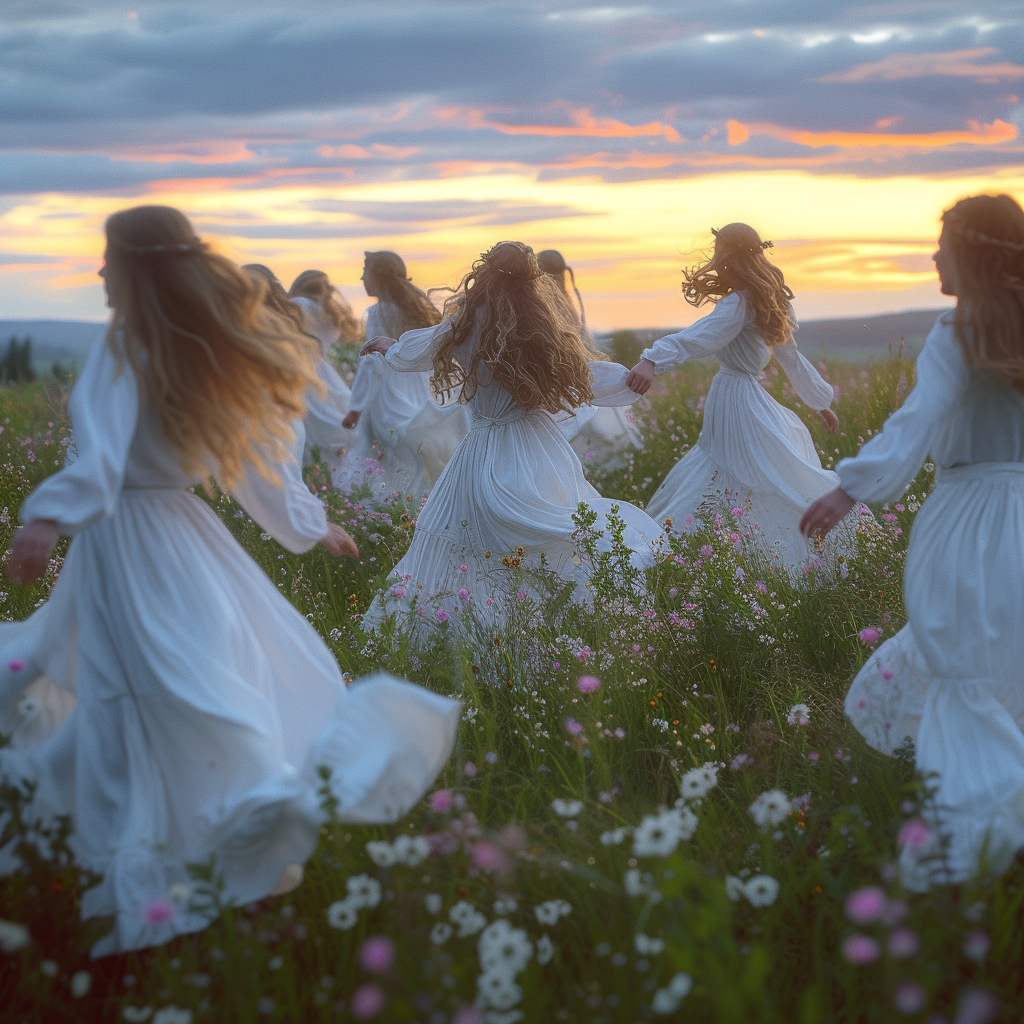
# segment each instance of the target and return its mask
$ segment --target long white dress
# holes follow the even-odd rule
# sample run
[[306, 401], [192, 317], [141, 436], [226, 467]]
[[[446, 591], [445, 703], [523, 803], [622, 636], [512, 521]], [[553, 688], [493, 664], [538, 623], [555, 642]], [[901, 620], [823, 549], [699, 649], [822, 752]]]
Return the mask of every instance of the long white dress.
[[[774, 354], [801, 399], [810, 409], [825, 410], [833, 401], [833, 389], [792, 343], [770, 347], [762, 339], [752, 307], [742, 291], [731, 293], [718, 302], [713, 311], [686, 329], [658, 340], [641, 355], [655, 364], [655, 374], [668, 372], [686, 360], [716, 355], [720, 364], [705, 401], [701, 433], [695, 446], [672, 468], [646, 507], [649, 514], [660, 521], [671, 517], [676, 532], [691, 532], [702, 525], [694, 517], [700, 508], [749, 506], [746, 522], [756, 548], [790, 569], [818, 554], [799, 532], [799, 520], [808, 504], [839, 485], [836, 473], [823, 469], [808, 429], [794, 412], [775, 401], [759, 383], [759, 375]], [[825, 555], [854, 549], [856, 511], [830, 536]]]
[[588, 469], [607, 472], [622, 468], [627, 465], [632, 452], [643, 449], [643, 437], [629, 409], [618, 407], [601, 407], [586, 405], [558, 418], [559, 425], [583, 465]]
[[[168, 922], [147, 922], [145, 908], [190, 881], [186, 865], [213, 861], [225, 880], [221, 898], [244, 904], [270, 894], [286, 865], [304, 862], [314, 850], [323, 819], [318, 768], [326, 765], [342, 819], [354, 822], [393, 822], [419, 800], [451, 753], [460, 704], [381, 673], [347, 687], [327, 646], [188, 485], [198, 482], [183, 472], [130, 368], [118, 374], [108, 345], [94, 347], [71, 396], [70, 411], [78, 459], [40, 484], [22, 506], [22, 519], [54, 518], [73, 539], [51, 598], [25, 621], [0, 625], [0, 728], [13, 734], [13, 745], [0, 750], [0, 777], [35, 782], [34, 809], [42, 820], [69, 813], [75, 858], [103, 879], [83, 897], [82, 916], [114, 916], [115, 928], [93, 948], [100, 955], [153, 945], [210, 923], [203, 914], [182, 907]], [[280, 467], [283, 488], [250, 471], [233, 494], [245, 511], [294, 553], [309, 549], [326, 533], [326, 510], [302, 483], [297, 463]], [[17, 868], [9, 847], [0, 853], [0, 871]], [[301, 421], [294, 449], [301, 454]]]
[[[578, 583], [571, 598], [578, 603], [589, 603], [584, 584], [593, 570], [573, 535], [577, 528], [572, 518], [580, 502], [586, 502], [599, 516], [594, 529], [603, 531], [598, 550], [610, 549], [607, 517], [613, 505], [618, 505], [633, 566], [640, 570], [655, 564], [654, 548], [663, 532], [647, 514], [631, 504], [605, 499], [587, 482], [580, 463], [552, 415], [542, 410], [527, 411], [493, 380], [487, 368], [480, 365], [479, 386], [467, 404], [473, 420], [470, 431], [445, 468], [418, 517], [411, 547], [392, 572], [392, 579], [364, 616], [363, 627], [371, 630], [389, 614], [408, 610], [415, 604], [427, 612], [427, 619], [453, 617], [469, 600], [481, 621], [494, 621], [505, 615], [506, 581], [500, 560], [522, 548], [522, 567], [540, 569], [542, 561], [562, 579]], [[437, 326], [407, 333], [387, 351], [386, 361], [393, 370], [414, 373], [430, 366], [434, 350], [451, 324], [447, 321]], [[592, 362], [594, 405], [627, 405], [639, 397], [625, 387], [626, 368], [613, 362]], [[479, 341], [478, 328], [455, 352], [460, 365], [468, 368]]]
[[[426, 496], [470, 427], [466, 409], [451, 400], [440, 406], [430, 388], [431, 367], [417, 373], [398, 373], [388, 366], [378, 352], [361, 357], [349, 401], [349, 410], [362, 412], [358, 425], [348, 433], [345, 455], [332, 471], [332, 485], [346, 493], [366, 484], [378, 501], [395, 494], [419, 500]], [[381, 301], [368, 308], [366, 326], [367, 340], [377, 336], [396, 337], [402, 321], [401, 311], [392, 303]]]
[[307, 412], [303, 420], [306, 440], [303, 460], [309, 463], [313, 447], [319, 448], [321, 456], [330, 463], [337, 462], [338, 450], [350, 444], [350, 434], [341, 427], [341, 422], [348, 410], [351, 391], [328, 360], [331, 347], [339, 338], [339, 330], [327, 321], [320, 306], [313, 300], [302, 295], [291, 300], [302, 310], [305, 331], [318, 339], [320, 346], [320, 356], [317, 361], [317, 374], [328, 390], [323, 398], [311, 392], [306, 395]]
[[[914, 518], [903, 578], [908, 625], [878, 648], [854, 680], [846, 700], [846, 712], [871, 746], [890, 754], [909, 736], [914, 742], [917, 768], [922, 774], [939, 773], [933, 824], [952, 838], [947, 857], [950, 881], [973, 876], [987, 835], [989, 866], [1001, 871], [1024, 845], [1024, 466], [1024, 397], [991, 376], [968, 368], [948, 313], [938, 318], [916, 363], [916, 383], [903, 406], [888, 419], [883, 430], [837, 468], [843, 489], [857, 500], [879, 502], [899, 499], [929, 454], [936, 466], [936, 486]], [[926, 888], [931, 873], [920, 854], [907, 847], [901, 863], [905, 885]]]

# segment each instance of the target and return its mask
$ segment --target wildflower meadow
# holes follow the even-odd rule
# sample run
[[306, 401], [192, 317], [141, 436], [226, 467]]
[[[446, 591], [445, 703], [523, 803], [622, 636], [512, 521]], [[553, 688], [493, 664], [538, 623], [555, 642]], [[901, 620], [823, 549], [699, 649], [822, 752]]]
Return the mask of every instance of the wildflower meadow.
[[[902, 845], [933, 841], [920, 814], [929, 786], [914, 777], [910, 745], [894, 760], [869, 750], [844, 717], [842, 702], [850, 680], [878, 643], [903, 626], [902, 575], [909, 530], [933, 482], [928, 464], [901, 502], [860, 513], [857, 557], [791, 575], [749, 547], [742, 494], [705, 509], [694, 524], [674, 524], [658, 567], [624, 585], [617, 551], [597, 559], [589, 609], [572, 605], [555, 578], [532, 578], [499, 630], [481, 626], [468, 600], [458, 622], [423, 605], [414, 632], [395, 622], [382, 637], [363, 634], [359, 619], [409, 544], [420, 506], [397, 494], [381, 505], [329, 491], [322, 465], [310, 468], [307, 480], [360, 545], [361, 562], [336, 561], [319, 548], [299, 557], [283, 551], [225, 494], [203, 493], [232, 532], [327, 641], [350, 679], [382, 669], [463, 701], [463, 720], [454, 754], [433, 791], [411, 815], [387, 829], [340, 823], [325, 784], [321, 842], [295, 892], [247, 906], [224, 905], [215, 862], [193, 865], [191, 880], [145, 910], [153, 921], [198, 908], [209, 916], [208, 928], [145, 952], [94, 960], [88, 954], [106, 922], [78, 918], [83, 893], [96, 881], [75, 864], [68, 850], [69, 821], [42, 825], [31, 817], [29, 788], [0, 783], [0, 846], [22, 866], [0, 881], [0, 1016], [6, 1022], [121, 1021], [157, 1024], [361, 1021], [484, 1024], [682, 1020], [712, 1024], [887, 1022], [978, 1024], [1021, 1019], [1024, 875], [1019, 863], [1003, 876], [917, 895], [901, 891], [895, 866]], [[0, 389], [0, 542], [10, 543], [21, 502], [36, 482], [62, 464], [67, 445], [66, 386], [52, 379]], [[696, 363], [662, 379], [635, 412], [647, 442], [624, 468], [591, 476], [601, 493], [641, 504], [698, 435], [712, 366]], [[913, 379], [913, 366], [897, 355], [865, 366], [829, 363], [841, 427], [832, 435], [772, 369], [764, 386], [805, 418], [826, 465], [854, 452], [901, 402]], [[0, 614], [19, 620], [44, 601], [62, 567], [56, 556], [42, 582], [22, 589], [0, 575]], [[510, 577], [518, 571], [513, 537], [508, 551], [492, 553]], [[580, 537], [588, 538], [594, 520], [579, 509]], [[24, 700], [17, 715], [29, 718], [40, 711]]]

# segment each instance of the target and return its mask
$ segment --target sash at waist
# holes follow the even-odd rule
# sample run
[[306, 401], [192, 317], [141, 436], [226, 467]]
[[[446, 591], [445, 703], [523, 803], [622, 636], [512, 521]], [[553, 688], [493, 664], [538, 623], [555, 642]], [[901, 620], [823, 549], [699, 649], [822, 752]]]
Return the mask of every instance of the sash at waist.
[[949, 467], [937, 467], [935, 476], [936, 484], [973, 481], [981, 480], [996, 475], [1006, 475], [1020, 477], [1024, 483], [1024, 463], [1018, 462], [977, 462], [979, 463], [959, 464]]
[[471, 419], [470, 430], [489, 429], [493, 427], [502, 426], [525, 419], [528, 413], [526, 409], [521, 406], [515, 406], [509, 410], [497, 416], [491, 417], [482, 416], [474, 411]]

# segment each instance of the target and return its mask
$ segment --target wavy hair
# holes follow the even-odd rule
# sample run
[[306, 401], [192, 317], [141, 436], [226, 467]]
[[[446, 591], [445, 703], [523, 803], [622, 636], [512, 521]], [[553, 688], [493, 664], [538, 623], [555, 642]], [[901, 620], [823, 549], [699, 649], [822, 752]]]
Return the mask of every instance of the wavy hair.
[[359, 339], [359, 323], [348, 303], [331, 282], [327, 274], [318, 270], [305, 270], [296, 277], [287, 293], [288, 298], [303, 297], [310, 298], [318, 304], [326, 320], [339, 331], [339, 342], [351, 344]]
[[[467, 402], [477, 390], [482, 366], [486, 368], [500, 386], [527, 410], [543, 409], [553, 413], [587, 404], [593, 399], [593, 376], [587, 364], [589, 354], [580, 336], [578, 320], [549, 275], [541, 270], [532, 249], [520, 242], [508, 241], [497, 244], [477, 260], [445, 305], [445, 315], [451, 319], [451, 329], [445, 332], [433, 358], [433, 384], [439, 394], [460, 388], [460, 402]], [[466, 368], [457, 361], [456, 350], [475, 330], [479, 330], [479, 343]]]
[[765, 250], [772, 247], [772, 241], [763, 242], [753, 227], [736, 221], [711, 232], [715, 237], [715, 248], [711, 258], [693, 268], [684, 268], [682, 291], [687, 302], [698, 307], [709, 301], [717, 302], [733, 291], [744, 291], [754, 311], [756, 323], [766, 344], [772, 346], [789, 343], [796, 327], [790, 304], [794, 294], [785, 283], [783, 272], [770, 263], [765, 255]]
[[441, 314], [422, 290], [414, 285], [408, 276], [404, 262], [398, 254], [390, 251], [367, 252], [364, 253], [364, 273], [371, 274], [377, 287], [379, 298], [396, 306], [401, 311], [401, 323], [395, 326], [395, 336], [410, 330], [420, 329], [437, 324], [441, 318]]
[[155, 407], [164, 433], [185, 472], [203, 474], [214, 472], [222, 486], [229, 488], [243, 476], [246, 464], [253, 464], [266, 478], [280, 482], [274, 466], [290, 458], [288, 447], [295, 439], [291, 423], [305, 414], [305, 390], [319, 384], [316, 371], [317, 344], [264, 303], [266, 288], [227, 259], [215, 253], [196, 234], [185, 215], [170, 206], [143, 206], [115, 212], [106, 222], [105, 277], [113, 313], [106, 340], [119, 359], [126, 358]]
[[992, 373], [1019, 392], [1024, 394], [1024, 211], [1015, 199], [1005, 194], [983, 195], [964, 198], [943, 213], [943, 241], [948, 244], [952, 260], [953, 285], [957, 299], [953, 321], [957, 337], [969, 365]]

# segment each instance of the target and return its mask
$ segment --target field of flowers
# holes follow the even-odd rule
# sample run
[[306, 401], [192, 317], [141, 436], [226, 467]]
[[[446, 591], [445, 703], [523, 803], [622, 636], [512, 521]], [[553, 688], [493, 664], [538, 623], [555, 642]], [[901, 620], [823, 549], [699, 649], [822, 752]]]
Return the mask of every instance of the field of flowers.
[[[103, 922], [80, 925], [76, 908], [89, 881], [70, 861], [61, 829], [42, 835], [24, 822], [24, 792], [0, 786], [1, 841], [19, 844], [26, 869], [0, 882], [0, 1016], [7, 1022], [148, 1021], [157, 1024], [379, 1020], [428, 1024], [685, 1021], [746, 1024], [898, 1021], [967, 1024], [1021, 1019], [1024, 871], [922, 896], [902, 893], [893, 867], [902, 843], [919, 843], [926, 828], [917, 814], [928, 793], [913, 777], [910, 749], [893, 761], [869, 750], [844, 718], [841, 698], [873, 645], [903, 625], [902, 576], [908, 529], [932, 482], [928, 465], [900, 503], [861, 517], [860, 554], [831, 574], [814, 569], [797, 579], [743, 555], [743, 504], [708, 517], [699, 535], [675, 540], [647, 581], [652, 601], [625, 601], [613, 555], [592, 582], [594, 611], [568, 608], [553, 582], [548, 602], [525, 596], [500, 632], [448, 621], [430, 625], [431, 640], [367, 640], [358, 619], [409, 542], [418, 509], [400, 498], [377, 508], [324, 491], [324, 500], [361, 545], [362, 562], [335, 562], [319, 549], [301, 557], [285, 553], [225, 495], [205, 495], [240, 541], [322, 634], [353, 679], [379, 667], [465, 701], [464, 720], [452, 760], [423, 804], [394, 828], [352, 827], [329, 817], [300, 889], [247, 907], [223, 906], [214, 865], [196, 865], [193, 884], [147, 910], [173, 916], [184, 903], [210, 908], [210, 928], [145, 953], [92, 961], [87, 953]], [[45, 382], [0, 390], [0, 544], [10, 542], [19, 505], [32, 484], [60, 463], [68, 431], [61, 389]], [[695, 365], [659, 381], [651, 403], [637, 409], [648, 442], [628, 466], [595, 481], [604, 494], [642, 502], [699, 433], [703, 400], [714, 367]], [[765, 386], [804, 416], [827, 464], [855, 451], [903, 399], [914, 370], [898, 357], [866, 367], [830, 364], [842, 432], [832, 436], [771, 371]], [[0, 576], [0, 617], [18, 620], [43, 601], [61, 565], [57, 557], [43, 583], [19, 589]]]

